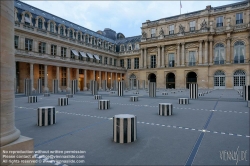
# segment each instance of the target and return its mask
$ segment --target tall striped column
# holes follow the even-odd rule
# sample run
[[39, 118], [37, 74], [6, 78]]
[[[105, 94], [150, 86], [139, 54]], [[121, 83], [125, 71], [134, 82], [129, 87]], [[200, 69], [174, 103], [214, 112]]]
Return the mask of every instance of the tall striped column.
[[25, 79], [24, 82], [24, 92], [26, 96], [30, 96], [32, 93], [31, 80], [32, 79]]
[[42, 79], [38, 79], [37, 86], [37, 91], [40, 95], [42, 92]]
[[106, 91], [107, 83], [107, 81], [106, 80], [102, 80], [102, 88], [105, 92]]
[[198, 97], [198, 84], [192, 84], [194, 83], [190, 84], [189, 85], [190, 95], [190, 99], [197, 99]]
[[116, 88], [116, 80], [114, 80], [113, 83], [113, 90], [116, 90], [117, 86]]
[[97, 88], [97, 81], [93, 80], [92, 79], [90, 83], [91, 85], [90, 84], [92, 95], [97, 95], [97, 91], [98, 93]]
[[243, 96], [244, 100], [249, 101], [250, 99], [250, 85], [246, 85], [244, 86], [243, 87]]
[[139, 89], [139, 80], [137, 80], [136, 88], [138, 92]]
[[149, 97], [156, 97], [156, 83], [154, 82], [149, 82]]
[[76, 93], [77, 85], [77, 80], [72, 80], [71, 83], [71, 94], [75, 94]]
[[57, 79], [53, 79], [53, 89], [52, 87], [53, 91], [54, 94], [58, 93], [58, 80]]
[[123, 81], [119, 81], [118, 84], [118, 96], [123, 96], [124, 88], [124, 82]]

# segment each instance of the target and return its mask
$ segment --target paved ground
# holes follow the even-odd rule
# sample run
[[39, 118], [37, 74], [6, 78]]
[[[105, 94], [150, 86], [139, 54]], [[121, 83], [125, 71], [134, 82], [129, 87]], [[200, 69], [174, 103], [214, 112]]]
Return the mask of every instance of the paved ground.
[[[124, 97], [118, 97], [117, 94], [111, 95], [107, 92], [99, 92], [103, 97], [103, 99], [110, 99], [111, 105], [111, 109], [107, 110], [98, 110], [98, 103], [89, 92], [78, 92], [73, 98], [69, 98], [69, 106], [58, 106], [57, 101], [60, 96], [65, 96], [65, 93], [57, 94], [53, 94], [49, 97], [38, 96], [38, 103], [27, 103], [27, 97], [21, 95], [17, 95], [15, 104], [16, 116], [16, 127], [20, 130], [22, 135], [29, 137], [34, 138], [34, 150], [52, 151], [57, 150], [63, 151], [72, 150], [81, 150], [86, 152], [83, 159], [85, 163], [80, 165], [249, 165], [249, 109], [245, 101], [238, 94], [236, 90], [215, 90], [195, 100], [190, 100], [190, 105], [178, 105], [178, 97], [189, 97], [189, 91], [185, 90], [181, 92], [177, 90], [164, 90], [169, 93], [166, 97], [161, 94], [162, 90], [157, 92], [157, 98], [149, 98], [148, 93], [144, 90], [140, 90], [139, 98], [139, 102], [129, 102], [129, 96], [135, 95], [132, 91], [124, 92]], [[112, 142], [113, 130], [113, 124], [112, 117], [117, 114], [124, 114], [133, 114], [137, 116], [137, 138], [136, 142], [125, 144], [120, 144]], [[56, 116], [57, 121], [55, 125], [44, 127], [39, 127], [36, 125], [37, 119], [37, 108], [41, 106], [55, 106], [57, 112]], [[174, 107], [174, 115], [166, 117], [158, 115], [158, 104], [163, 102], [172, 103]], [[53, 163], [57, 159], [49, 158], [38, 153], [36, 157], [52, 163], [47, 165], [63, 165], [64, 162]], [[205, 91], [200, 89], [199, 93]], [[66, 165], [77, 165], [68, 163]], [[174, 91], [177, 93], [170, 93]]]

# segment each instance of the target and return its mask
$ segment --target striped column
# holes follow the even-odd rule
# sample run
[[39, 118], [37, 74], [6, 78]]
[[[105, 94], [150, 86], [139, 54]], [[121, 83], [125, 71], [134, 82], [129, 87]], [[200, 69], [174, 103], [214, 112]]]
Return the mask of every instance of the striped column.
[[168, 95], [168, 93], [166, 92], [162, 92], [162, 95]]
[[115, 79], [113, 82], [113, 90], [116, 90], [117, 89], [116, 84], [117, 86], [117, 81]]
[[189, 99], [187, 98], [179, 98], [179, 104], [189, 104]]
[[246, 85], [244, 86], [243, 87], [243, 96], [244, 100], [249, 101], [250, 99], [250, 85]]
[[159, 103], [159, 115], [164, 116], [169, 116], [173, 114], [173, 105], [170, 103]]
[[135, 102], [138, 101], [138, 96], [130, 96], [130, 100], [131, 102]]
[[24, 92], [26, 96], [30, 96], [32, 93], [31, 80], [32, 79], [25, 79], [24, 82]]
[[91, 91], [92, 95], [97, 95], [98, 91], [97, 90], [97, 81], [93, 80], [91, 80], [90, 85], [91, 83], [90, 88], [91, 86]]
[[198, 84], [189, 84], [190, 98], [191, 99], [197, 99], [198, 97]]
[[45, 107], [39, 107], [37, 110], [37, 125], [40, 126], [46, 126], [51, 125], [56, 123], [56, 116], [55, 107], [51, 106], [47, 106]]
[[247, 100], [247, 105], [250, 109], [250, 100], [248, 102]]
[[149, 82], [149, 97], [156, 97], [156, 83], [154, 82]]
[[118, 96], [123, 96], [124, 90], [124, 82], [123, 81], [119, 81], [118, 84]]
[[58, 98], [58, 105], [60, 106], [64, 106], [68, 105], [68, 98], [66, 97], [62, 97]]
[[204, 94], [203, 93], [199, 93], [198, 96], [201, 97], [199, 96], [204, 96]]
[[136, 141], [137, 137], [137, 119], [135, 115], [125, 114], [118, 114], [120, 115], [115, 115], [113, 118], [113, 141], [117, 143], [128, 143]]
[[37, 90], [38, 94], [41, 94], [42, 92], [42, 79], [38, 79], [37, 86]]
[[37, 101], [37, 96], [28, 96], [28, 103], [36, 103]]
[[73, 98], [73, 94], [66, 94], [66, 97], [69, 98]]
[[49, 97], [50, 95], [50, 93], [44, 93], [44, 97]]
[[102, 98], [102, 96], [100, 95], [95, 95], [95, 100], [103, 99]]
[[102, 90], [106, 91], [107, 83], [107, 81], [106, 80], [102, 80]]
[[77, 90], [77, 80], [72, 80], [71, 83], [71, 94], [75, 94]]
[[98, 108], [101, 110], [105, 110], [110, 108], [110, 100], [99, 100], [98, 103]]
[[57, 79], [53, 79], [53, 88], [52, 89], [54, 94], [58, 93], [58, 80]]
[[139, 89], [139, 80], [136, 80], [136, 84], [137, 82], [136, 86], [137, 92]]

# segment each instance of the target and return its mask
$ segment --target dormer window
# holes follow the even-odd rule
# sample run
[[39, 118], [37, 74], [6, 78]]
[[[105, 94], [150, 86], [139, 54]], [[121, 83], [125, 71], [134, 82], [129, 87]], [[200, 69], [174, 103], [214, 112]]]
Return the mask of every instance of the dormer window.
[[73, 38], [73, 31], [71, 29], [70, 32], [69, 37], [72, 38]]
[[64, 29], [62, 25], [60, 28], [60, 35], [62, 35], [63, 37], [64, 33]]
[[50, 22], [50, 32], [53, 32], [54, 34], [54, 23]]
[[129, 51], [132, 50], [132, 46], [130, 44], [128, 48]]
[[170, 25], [169, 28], [169, 35], [173, 35], [174, 33], [174, 25]]
[[41, 29], [43, 28], [43, 22], [41, 18], [39, 18], [38, 21], [38, 28]]
[[81, 36], [79, 32], [78, 35], [78, 40], [81, 40]]
[[242, 24], [243, 22], [243, 13], [237, 13], [236, 16], [236, 24]]
[[219, 16], [221, 17], [217, 17], [216, 22], [217, 22], [216, 26], [219, 27], [223, 27], [223, 16]]
[[190, 24], [190, 30], [191, 32], [195, 31], [195, 21], [191, 21]]
[[155, 37], [156, 35], [156, 29], [154, 28], [152, 29], [151, 30], [151, 37]]
[[121, 51], [120, 49], [121, 52], [124, 51], [124, 45], [121, 45]]
[[30, 25], [31, 22], [29, 14], [26, 13], [25, 16], [25, 24]]

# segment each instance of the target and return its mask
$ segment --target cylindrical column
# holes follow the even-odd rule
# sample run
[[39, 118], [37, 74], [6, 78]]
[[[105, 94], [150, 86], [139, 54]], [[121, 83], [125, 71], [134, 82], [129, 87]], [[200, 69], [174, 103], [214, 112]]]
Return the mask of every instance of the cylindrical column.
[[52, 89], [54, 94], [58, 93], [58, 80], [57, 79], [53, 79], [53, 89]]
[[102, 84], [102, 78], [101, 71], [99, 71], [99, 89], [102, 89], [101, 82]]
[[202, 40], [200, 40], [199, 43], [200, 43], [199, 48], [199, 64], [202, 64]]
[[141, 68], [145, 67], [144, 66], [143, 63], [144, 65], [143, 58], [144, 50], [145, 49], [141, 48], [141, 56], [139, 61], [140, 67]]
[[160, 59], [161, 55], [161, 49], [160, 51], [161, 47], [162, 46], [157, 46], [158, 48], [157, 62], [157, 67], [160, 68], [161, 64], [160, 60], [162, 59]]
[[94, 69], [93, 72], [93, 80], [96, 80], [95, 71]]
[[58, 90], [59, 92], [60, 90], [60, 67], [59, 66], [55, 67], [57, 68], [56, 71], [56, 76], [57, 82], [58, 86], [57, 84]]
[[189, 84], [190, 95], [190, 99], [197, 99], [198, 97], [198, 84]]
[[15, 112], [14, 105], [15, 107], [14, 101], [15, 103], [14, 88], [15, 63], [14, 46], [13, 48], [14, 38], [14, 1], [0, 1], [1, 10], [0, 11], [0, 19], [1, 23], [0, 30], [0, 83], [0, 92], [1, 90], [0, 99], [0, 124], [1, 128], [0, 133], [0, 145], [1, 147], [10, 143], [18, 139], [20, 135], [20, 131], [15, 127]]
[[205, 52], [204, 57], [205, 55], [204, 60], [204, 64], [206, 64], [207, 66], [208, 62], [208, 42], [209, 41], [205, 40], [205, 49], [204, 54]]
[[165, 67], [165, 55], [164, 46], [162, 46], [162, 50], [161, 57], [162, 57], [161, 64], [162, 67]]
[[158, 114], [162, 116], [169, 116], [173, 114], [173, 107], [172, 103], [159, 103], [159, 109]]
[[31, 82], [31, 86], [32, 92], [34, 89], [34, 75], [33, 71], [34, 71], [33, 67], [33, 63], [30, 63], [30, 76]]
[[93, 80], [91, 80], [91, 87], [92, 95], [97, 95], [97, 81]]
[[56, 116], [55, 107], [53, 106], [47, 106], [45, 107], [39, 107], [37, 110], [37, 125], [40, 126], [45, 126], [52, 125], [56, 123]]
[[226, 53], [227, 51], [226, 58], [226, 63], [229, 64], [230, 62], [230, 58], [231, 60], [230, 55], [230, 51], [231, 45], [230, 47], [231, 43], [231, 39], [229, 36], [227, 39], [227, 44]]
[[176, 58], [177, 61], [177, 66], [180, 66], [180, 43], [177, 43], [177, 57], [176, 55], [177, 59]]
[[149, 97], [156, 97], [156, 83], [154, 82], [149, 82]]
[[37, 86], [37, 92], [38, 94], [42, 93], [42, 79], [38, 79]]
[[107, 84], [108, 84], [107, 71], [105, 71], [105, 75], [106, 85], [105, 89], [108, 89]]
[[124, 84], [123, 81], [119, 81], [118, 84], [118, 94], [117, 92], [118, 96], [123, 96], [124, 88], [123, 89]]
[[181, 58], [181, 66], [184, 66], [184, 63], [185, 59], [184, 61], [185, 48], [185, 43], [181, 43], [182, 45]]
[[113, 89], [112, 80], [113, 80], [112, 77], [112, 71], [111, 74], [110, 73], [111, 77], [110, 81], [111, 79], [110, 84], [110, 88]]
[[70, 68], [67, 68], [67, 91], [70, 92], [71, 91], [70, 84]]
[[249, 101], [250, 101], [250, 85], [244, 85], [243, 88], [243, 96], [244, 100]]
[[79, 78], [79, 68], [76, 68], [76, 92], [78, 92], [79, 86], [78, 82]]
[[44, 91], [45, 93], [48, 92], [48, 78], [47, 65], [44, 65]]
[[84, 90], [87, 90], [87, 82], [86, 84], [87, 80], [87, 71], [88, 70], [84, 69]]
[[144, 68], [147, 68], [147, 48], [144, 48]]
[[210, 56], [209, 60], [210, 58], [209, 63], [211, 66], [213, 63], [213, 40], [209, 40], [209, 45], [210, 43], [209, 50], [210, 48], [209, 53], [209, 58]]

